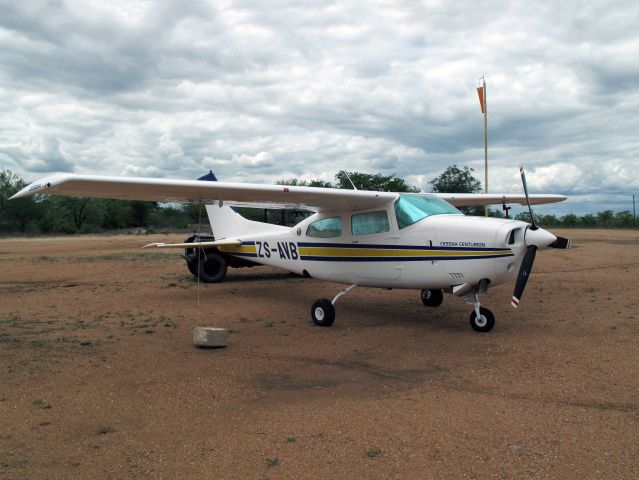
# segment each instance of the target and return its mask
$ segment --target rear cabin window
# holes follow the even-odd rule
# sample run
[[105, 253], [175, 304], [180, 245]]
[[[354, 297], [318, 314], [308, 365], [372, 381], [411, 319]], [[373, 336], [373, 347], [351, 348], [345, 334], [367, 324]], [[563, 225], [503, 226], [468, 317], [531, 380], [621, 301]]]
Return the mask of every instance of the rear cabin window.
[[308, 227], [306, 233], [307, 237], [326, 238], [338, 237], [342, 234], [341, 217], [333, 217], [321, 219], [311, 223]]
[[388, 216], [386, 210], [353, 215], [351, 219], [352, 235], [362, 235], [387, 232], [390, 231]]

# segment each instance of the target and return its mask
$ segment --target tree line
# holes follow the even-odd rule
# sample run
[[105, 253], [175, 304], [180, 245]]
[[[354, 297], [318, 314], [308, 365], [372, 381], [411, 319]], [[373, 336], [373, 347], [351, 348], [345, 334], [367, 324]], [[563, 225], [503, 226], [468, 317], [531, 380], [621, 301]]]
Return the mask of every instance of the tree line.
[[[28, 184], [21, 177], [10, 170], [2, 169], [0, 173], [0, 233], [40, 233], [44, 234], [65, 233], [92, 233], [137, 227], [156, 229], [188, 229], [198, 223], [206, 223], [206, 214], [203, 208], [196, 204], [162, 204], [158, 202], [51, 196], [44, 195], [9, 201], [10, 197]], [[385, 176], [380, 173], [371, 174], [359, 172], [342, 171], [336, 174], [334, 183], [321, 180], [282, 179], [276, 182], [281, 185], [402, 192], [420, 192], [420, 188], [407, 184], [404, 179], [394, 175]], [[628, 228], [634, 226], [634, 218], [630, 211], [616, 212], [606, 210], [595, 214], [576, 215], [571, 213], [563, 216], [536, 214], [538, 224], [548, 227], [589, 227]], [[482, 189], [481, 182], [473, 176], [473, 169], [454, 165], [429, 182], [433, 192], [479, 193]], [[241, 213], [252, 220], [278, 222], [296, 218], [296, 212], [276, 212], [259, 209], [242, 209]], [[464, 213], [472, 215], [484, 215], [484, 207], [465, 207]], [[489, 215], [503, 218], [503, 210], [490, 208]], [[529, 222], [529, 214], [523, 211], [514, 218]]]
[[69, 234], [76, 233], [96, 233], [104, 231], [141, 227], [186, 229], [192, 224], [197, 222], [200, 214], [198, 205], [187, 204], [181, 205], [162, 205], [156, 202], [103, 199], [79, 197], [65, 197], [44, 195], [8, 201], [10, 197], [28, 184], [20, 176], [8, 170], [0, 170], [0, 233], [40, 233], [44, 234], [61, 233]]

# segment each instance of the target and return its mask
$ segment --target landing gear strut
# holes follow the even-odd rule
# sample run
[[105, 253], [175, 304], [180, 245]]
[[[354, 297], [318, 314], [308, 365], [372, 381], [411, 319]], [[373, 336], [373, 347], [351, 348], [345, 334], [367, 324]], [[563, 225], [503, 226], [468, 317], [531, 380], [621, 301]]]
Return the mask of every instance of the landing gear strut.
[[357, 286], [358, 285], [352, 284], [336, 295], [332, 301], [324, 298], [316, 300], [313, 304], [311, 310], [311, 316], [314, 323], [319, 326], [328, 327], [334, 323], [335, 317], [335, 310], [334, 306], [337, 300]]
[[482, 332], [488, 332], [495, 326], [495, 318], [492, 312], [488, 309], [481, 306], [479, 298], [479, 290], [474, 290], [474, 301], [470, 301], [466, 300], [467, 303], [472, 304], [474, 308], [470, 315], [470, 325], [475, 331]]

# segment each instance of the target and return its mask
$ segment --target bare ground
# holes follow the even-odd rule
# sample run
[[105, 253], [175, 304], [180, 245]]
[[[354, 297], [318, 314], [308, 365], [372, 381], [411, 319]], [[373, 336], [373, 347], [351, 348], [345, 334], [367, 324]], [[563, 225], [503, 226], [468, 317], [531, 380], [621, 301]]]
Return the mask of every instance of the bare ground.
[[[639, 478], [639, 255], [637, 231], [567, 230], [559, 233], [574, 239], [574, 250], [540, 252], [521, 306], [516, 312], [509, 305], [513, 284], [494, 288], [482, 300], [497, 316], [497, 327], [487, 335], [473, 332], [468, 324], [469, 306], [447, 295], [441, 308], [429, 309], [421, 305], [418, 292], [357, 289], [339, 301], [334, 328], [313, 327], [310, 320], [310, 304], [318, 297], [332, 298], [342, 287], [263, 268], [231, 270], [224, 284], [196, 284], [177, 254], [140, 251], [140, 245], [168, 237], [102, 236], [0, 240], [0, 479], [94, 478], [99, 479], [160, 478], [168, 479], [443, 478]], [[231, 330], [228, 348], [208, 350], [192, 346], [192, 328], [198, 325], [221, 326]]]

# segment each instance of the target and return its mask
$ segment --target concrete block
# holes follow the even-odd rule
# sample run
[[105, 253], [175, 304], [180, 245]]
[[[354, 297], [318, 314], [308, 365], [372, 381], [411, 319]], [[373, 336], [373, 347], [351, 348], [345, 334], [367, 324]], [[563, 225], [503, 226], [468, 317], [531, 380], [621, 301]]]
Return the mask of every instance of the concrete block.
[[201, 347], [225, 347], [227, 344], [227, 340], [228, 334], [226, 330], [222, 328], [206, 327], [197, 327], [194, 329], [193, 340], [195, 345]]

